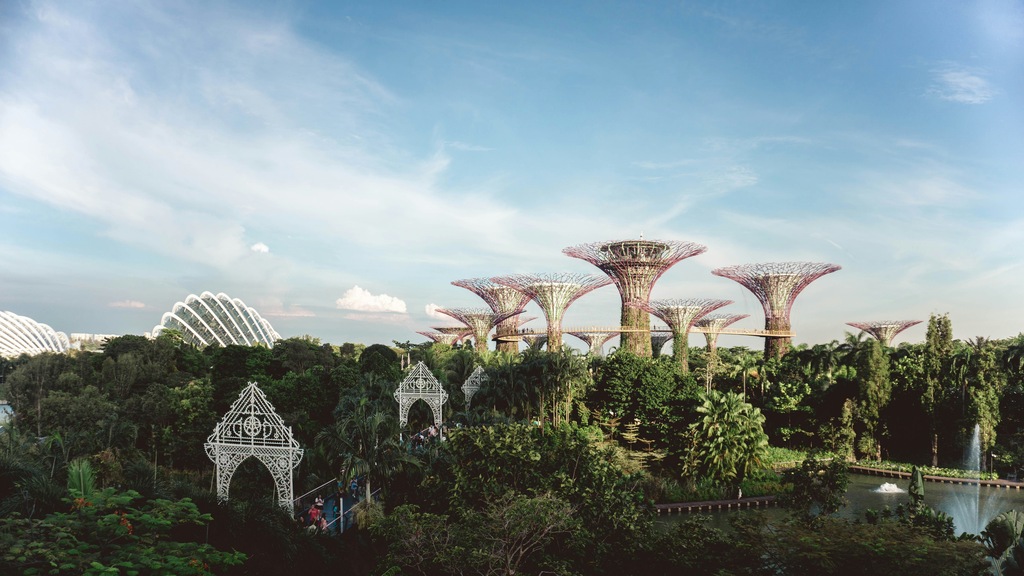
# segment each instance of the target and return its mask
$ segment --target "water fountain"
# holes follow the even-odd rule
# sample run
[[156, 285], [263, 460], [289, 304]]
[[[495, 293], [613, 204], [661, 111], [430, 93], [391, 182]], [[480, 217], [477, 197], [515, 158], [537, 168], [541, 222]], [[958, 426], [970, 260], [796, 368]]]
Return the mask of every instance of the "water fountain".
[[900, 488], [894, 483], [887, 482], [880, 485], [875, 491], [879, 493], [902, 493], [907, 491]]
[[[1002, 492], [993, 488], [987, 488], [983, 491], [979, 482], [962, 486], [945, 501], [936, 506], [951, 515], [954, 520], [955, 529], [957, 533], [967, 532], [973, 534], [980, 534], [990, 520], [1003, 511], [1003, 501]], [[970, 443], [965, 456], [963, 469], [981, 472], [981, 453], [980, 426], [975, 425]]]

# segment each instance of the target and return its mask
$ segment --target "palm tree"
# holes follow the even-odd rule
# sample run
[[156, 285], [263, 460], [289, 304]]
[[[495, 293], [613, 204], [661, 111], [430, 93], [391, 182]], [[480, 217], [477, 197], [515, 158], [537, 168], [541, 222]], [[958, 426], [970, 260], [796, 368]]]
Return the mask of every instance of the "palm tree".
[[402, 449], [398, 441], [399, 426], [396, 418], [372, 407], [367, 401], [363, 400], [339, 420], [323, 429], [316, 437], [316, 442], [326, 447], [340, 469], [347, 470], [365, 477], [366, 496], [368, 500], [372, 497], [372, 480], [386, 481], [403, 467], [418, 465], [418, 461]]
[[563, 348], [557, 352], [549, 353], [544, 371], [545, 387], [551, 394], [552, 416], [552, 421], [556, 426], [559, 422], [558, 405], [564, 400], [564, 411], [565, 421], [568, 422], [571, 412], [574, 389], [582, 391], [589, 376], [589, 372], [585, 358], [575, 350], [570, 348]]
[[696, 409], [702, 416], [689, 427], [695, 441], [695, 460], [707, 477], [734, 490], [738, 488], [747, 474], [760, 465], [768, 447], [768, 439], [763, 430], [764, 417], [759, 410], [734, 393], [713, 391], [704, 397], [703, 404]]
[[747, 351], [738, 355], [730, 371], [730, 377], [740, 376], [742, 380], [742, 397], [745, 402], [747, 395], [746, 391], [747, 377], [756, 371], [759, 364], [759, 360], [756, 354], [749, 351]]

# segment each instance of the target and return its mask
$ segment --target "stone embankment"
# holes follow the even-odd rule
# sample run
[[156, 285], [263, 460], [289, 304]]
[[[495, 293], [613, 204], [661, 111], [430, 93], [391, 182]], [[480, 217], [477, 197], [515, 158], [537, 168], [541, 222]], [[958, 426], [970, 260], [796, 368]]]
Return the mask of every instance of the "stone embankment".
[[[977, 484], [983, 486], [997, 488], [1019, 490], [1024, 487], [1024, 483], [1020, 482], [999, 479], [993, 480], [970, 478], [956, 478], [927, 475], [922, 475], [925, 481], [950, 484], [971, 485]], [[893, 478], [909, 479], [911, 474], [907, 472], [889, 470], [873, 468], [857, 465], [850, 465], [848, 470], [852, 473], [870, 475]]]
[[[689, 513], [710, 512], [726, 510], [737, 510], [753, 508], [764, 508], [777, 505], [776, 496], [761, 496], [738, 499], [694, 502], [655, 504], [657, 514]], [[1021, 490], [1024, 486], [1024, 482], [1019, 482], [999, 479], [995, 480], [986, 480], [970, 478], [956, 478], [927, 475], [923, 475], [924, 480], [930, 482], [966, 485], [976, 484], [989, 487], [1011, 490]], [[911, 474], [906, 472], [887, 470], [857, 465], [849, 465], [849, 471], [853, 473], [909, 480]]]

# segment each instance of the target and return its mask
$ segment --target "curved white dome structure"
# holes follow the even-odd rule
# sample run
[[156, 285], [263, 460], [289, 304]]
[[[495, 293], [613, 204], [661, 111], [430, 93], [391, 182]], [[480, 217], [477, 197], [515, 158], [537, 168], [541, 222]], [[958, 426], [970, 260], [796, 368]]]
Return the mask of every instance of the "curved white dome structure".
[[247, 306], [238, 298], [233, 299], [223, 293], [213, 294], [207, 291], [198, 296], [191, 294], [182, 302], [176, 303], [170, 312], [164, 314], [159, 325], [154, 328], [153, 335], [157, 337], [165, 328], [180, 331], [185, 342], [201, 347], [217, 343], [222, 346], [233, 344], [244, 345], [264, 345], [271, 348], [280, 337], [267, 320], [261, 317], [255, 309]]
[[12, 357], [27, 354], [33, 355], [45, 352], [66, 352], [70, 346], [69, 338], [65, 333], [55, 331], [48, 325], [39, 323], [30, 318], [22, 316], [6, 311], [0, 311], [0, 356]]

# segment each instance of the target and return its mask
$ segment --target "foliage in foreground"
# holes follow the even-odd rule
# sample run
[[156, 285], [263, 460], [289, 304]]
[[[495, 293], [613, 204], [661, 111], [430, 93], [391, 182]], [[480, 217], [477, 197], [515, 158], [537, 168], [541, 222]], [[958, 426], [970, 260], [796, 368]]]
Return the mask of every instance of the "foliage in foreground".
[[559, 572], [563, 562], [556, 549], [579, 532], [578, 520], [574, 517], [572, 507], [565, 501], [547, 494], [529, 498], [511, 492], [480, 510], [467, 509], [449, 516], [419, 512], [416, 506], [404, 505], [374, 521], [372, 533], [387, 543], [388, 554], [382, 564], [389, 566], [401, 566], [417, 574], [502, 574]]
[[72, 500], [70, 511], [53, 513], [38, 519], [29, 519], [16, 515], [0, 518], [0, 549], [6, 550], [0, 558], [0, 572], [7, 574], [128, 574], [179, 575], [202, 574], [243, 563], [245, 554], [220, 551], [209, 545], [178, 538], [181, 532], [210, 522], [211, 516], [200, 513], [190, 500], [141, 500], [137, 492], [116, 492], [111, 488]]
[[[603, 573], [622, 573], [623, 565], [649, 534], [652, 518], [639, 489], [639, 475], [628, 475], [614, 463], [612, 454], [596, 446], [602, 436], [598, 430], [566, 425], [542, 428], [528, 425], [501, 425], [452, 430], [416, 491], [419, 510], [437, 515], [438, 525], [449, 533], [460, 533], [469, 525], [479, 534], [487, 534], [489, 530], [507, 530], [508, 521], [519, 522], [529, 511], [511, 503], [520, 498], [525, 506], [538, 508], [533, 522], [547, 517], [552, 522], [559, 516], [548, 513], [553, 509], [561, 510], [565, 522], [574, 527], [571, 539], [556, 537], [549, 544], [558, 547], [557, 556], [569, 572], [596, 574]], [[478, 524], [480, 518], [502, 523], [503, 527], [486, 528]], [[547, 545], [537, 548], [540, 559], [550, 551]], [[552, 532], [561, 532], [565, 526], [555, 521]], [[411, 515], [418, 512], [406, 508], [401, 514]]]

